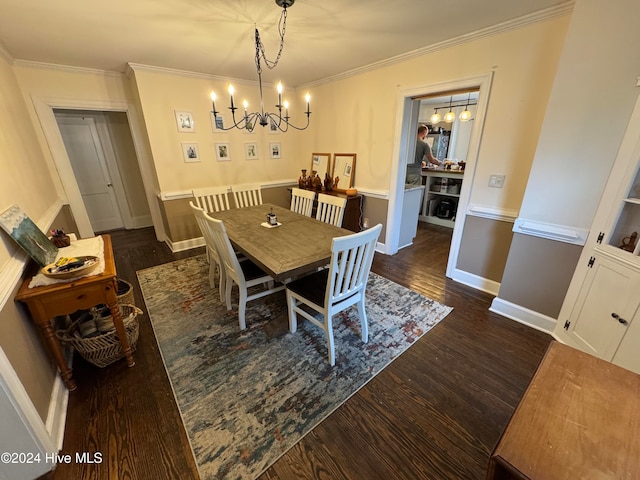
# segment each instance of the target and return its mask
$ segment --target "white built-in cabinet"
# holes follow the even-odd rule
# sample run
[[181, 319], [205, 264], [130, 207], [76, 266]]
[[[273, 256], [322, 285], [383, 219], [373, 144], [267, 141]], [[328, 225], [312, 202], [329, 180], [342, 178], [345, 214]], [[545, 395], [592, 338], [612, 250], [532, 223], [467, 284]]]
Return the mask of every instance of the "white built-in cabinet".
[[572, 346], [640, 374], [640, 243], [638, 239], [640, 232], [640, 100], [634, 111], [605, 189], [590, 232], [561, 310], [555, 332], [558, 339]]
[[[431, 223], [451, 228], [454, 228], [458, 203], [462, 186], [462, 181], [464, 174], [464, 170], [434, 170], [422, 169], [422, 183], [425, 187], [425, 189], [419, 216], [419, 220], [424, 222]], [[448, 214], [444, 215], [439, 214], [439, 208], [440, 202], [445, 199], [452, 200], [452, 207], [448, 210]]]

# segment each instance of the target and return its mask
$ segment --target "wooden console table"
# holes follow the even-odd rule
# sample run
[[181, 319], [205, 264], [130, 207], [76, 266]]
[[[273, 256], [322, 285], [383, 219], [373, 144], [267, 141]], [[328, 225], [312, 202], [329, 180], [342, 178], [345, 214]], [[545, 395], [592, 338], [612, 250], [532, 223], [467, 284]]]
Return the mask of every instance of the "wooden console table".
[[538, 479], [545, 480], [608, 479], [615, 480], [637, 478], [640, 471], [640, 376], [632, 372], [563, 344], [553, 341], [548, 350], [490, 459], [487, 479]]
[[72, 376], [72, 372], [65, 360], [61, 344], [55, 335], [51, 320], [56, 316], [69, 314], [81, 309], [88, 309], [98, 304], [106, 304], [110, 308], [117, 334], [129, 367], [135, 366], [135, 361], [126, 334], [120, 310], [118, 306], [116, 271], [111, 242], [109, 235], [102, 235], [104, 246], [104, 253], [105, 269], [103, 273], [58, 284], [29, 288], [31, 277], [27, 278], [20, 287], [15, 299], [27, 304], [33, 320], [41, 330], [48, 348], [59, 368], [62, 379], [68, 390], [75, 390], [77, 386]]

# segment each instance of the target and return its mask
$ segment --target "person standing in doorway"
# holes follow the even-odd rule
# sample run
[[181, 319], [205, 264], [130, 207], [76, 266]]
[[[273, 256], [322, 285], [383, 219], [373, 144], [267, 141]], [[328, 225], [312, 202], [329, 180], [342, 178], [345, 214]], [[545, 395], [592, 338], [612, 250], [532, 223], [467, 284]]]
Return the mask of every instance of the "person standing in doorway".
[[408, 163], [405, 183], [411, 185], [421, 185], [421, 169], [426, 166], [428, 162], [439, 166], [443, 163], [432, 154], [429, 144], [425, 140], [429, 132], [428, 126], [420, 125], [418, 129], [416, 143], [416, 151], [413, 163]]

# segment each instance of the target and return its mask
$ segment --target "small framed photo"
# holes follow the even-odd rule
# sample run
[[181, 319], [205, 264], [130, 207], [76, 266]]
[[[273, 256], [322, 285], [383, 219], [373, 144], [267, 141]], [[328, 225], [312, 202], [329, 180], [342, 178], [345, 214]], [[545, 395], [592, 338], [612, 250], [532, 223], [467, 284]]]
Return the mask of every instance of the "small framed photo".
[[217, 161], [229, 161], [231, 160], [229, 143], [215, 143], [216, 157]]
[[248, 134], [255, 134], [257, 125], [257, 122], [254, 118], [253, 120], [247, 123], [245, 128], [243, 129], [243, 133]]
[[245, 156], [246, 160], [257, 160], [258, 158], [258, 148], [256, 143], [252, 142], [248, 143], [245, 143]]
[[279, 134], [280, 132], [278, 125], [272, 118], [269, 119], [268, 132], [270, 134]]
[[350, 164], [346, 164], [345, 167], [344, 172], [344, 176], [346, 177], [350, 177], [351, 175], [352, 165]]
[[275, 159], [280, 159], [281, 157], [281, 144], [278, 142], [270, 142], [269, 144], [270, 158]]
[[179, 132], [195, 132], [195, 126], [193, 117], [191, 112], [183, 111], [175, 111], [177, 126]]
[[219, 113], [215, 116], [214, 116], [213, 112], [210, 112], [210, 116], [212, 129], [213, 133], [223, 133], [224, 131], [224, 119], [223, 115]]
[[182, 149], [183, 153], [184, 162], [187, 163], [201, 162], [197, 143], [181, 142]]

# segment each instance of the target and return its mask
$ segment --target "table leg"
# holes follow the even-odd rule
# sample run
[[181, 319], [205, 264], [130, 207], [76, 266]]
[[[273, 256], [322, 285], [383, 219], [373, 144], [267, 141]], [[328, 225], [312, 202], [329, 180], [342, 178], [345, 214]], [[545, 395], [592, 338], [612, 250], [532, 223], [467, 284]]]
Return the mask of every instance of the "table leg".
[[108, 305], [121, 346], [129, 367], [133, 367], [135, 363], [130, 345], [129, 344], [121, 313], [117, 299], [117, 280], [114, 279], [112, 286], [108, 289], [107, 294]]
[[77, 386], [72, 376], [72, 371], [67, 364], [62, 349], [61, 345], [58, 339], [55, 335], [53, 327], [49, 319], [40, 319], [37, 323], [42, 331], [45, 341], [59, 368], [61, 377], [66, 387], [70, 391], [76, 390]]

